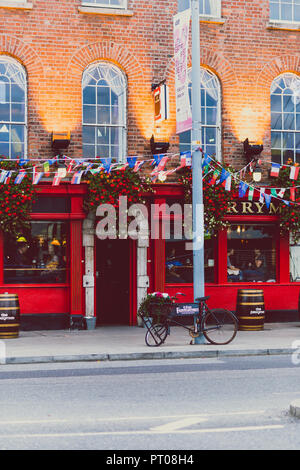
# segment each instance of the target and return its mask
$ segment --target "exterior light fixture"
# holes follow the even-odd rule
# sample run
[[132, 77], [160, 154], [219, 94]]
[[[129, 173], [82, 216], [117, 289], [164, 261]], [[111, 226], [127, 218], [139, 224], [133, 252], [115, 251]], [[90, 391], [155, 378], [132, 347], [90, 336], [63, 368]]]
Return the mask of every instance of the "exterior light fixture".
[[258, 159], [257, 158], [263, 150], [263, 145], [260, 143], [258, 143], [250, 144], [248, 138], [243, 142], [244, 152], [244, 154], [248, 163], [254, 159]]
[[170, 144], [167, 142], [155, 142], [153, 134], [152, 137], [150, 139], [150, 144], [151, 152], [153, 155], [156, 154], [161, 154], [166, 153], [169, 148]]
[[52, 148], [57, 152], [61, 153], [62, 150], [66, 150], [69, 146], [70, 142], [70, 131], [65, 131], [67, 132], [53, 132], [52, 135]]

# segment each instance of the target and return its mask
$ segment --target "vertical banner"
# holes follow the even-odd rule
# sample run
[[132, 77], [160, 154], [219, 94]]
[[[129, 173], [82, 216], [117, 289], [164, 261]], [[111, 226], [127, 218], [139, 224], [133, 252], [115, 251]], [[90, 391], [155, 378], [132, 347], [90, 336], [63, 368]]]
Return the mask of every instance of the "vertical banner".
[[189, 32], [190, 17], [191, 13], [189, 9], [179, 13], [173, 17], [174, 37], [174, 48], [175, 70], [175, 85], [176, 107], [176, 133], [178, 134], [192, 129], [192, 116], [188, 88], [189, 79], [188, 78], [187, 60], [188, 54]]

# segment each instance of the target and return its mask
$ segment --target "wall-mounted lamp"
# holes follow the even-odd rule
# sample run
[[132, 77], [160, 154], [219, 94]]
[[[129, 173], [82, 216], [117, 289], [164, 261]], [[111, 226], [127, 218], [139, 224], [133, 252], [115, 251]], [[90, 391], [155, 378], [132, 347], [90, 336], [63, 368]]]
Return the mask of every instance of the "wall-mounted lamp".
[[60, 153], [68, 148], [70, 143], [70, 131], [65, 131], [67, 132], [53, 132], [52, 135], [52, 147], [55, 151]]
[[262, 178], [262, 171], [256, 159], [254, 170], [253, 168], [253, 181], [256, 182], [260, 182]]
[[160, 154], [167, 153], [167, 151], [169, 148], [170, 144], [167, 142], [155, 142], [154, 138], [153, 134], [151, 138], [150, 139], [151, 154]]
[[259, 143], [250, 144], [248, 138], [243, 142], [244, 154], [246, 158], [248, 164], [249, 162], [253, 160], [254, 159], [252, 158], [257, 159], [258, 155], [263, 151], [263, 145]]

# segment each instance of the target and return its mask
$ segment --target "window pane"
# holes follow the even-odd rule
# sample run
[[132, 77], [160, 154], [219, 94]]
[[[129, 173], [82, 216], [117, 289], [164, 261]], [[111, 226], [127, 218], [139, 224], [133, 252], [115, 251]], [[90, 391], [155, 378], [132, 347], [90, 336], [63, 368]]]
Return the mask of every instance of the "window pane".
[[7, 143], [0, 142], [0, 155], [2, 155], [6, 157], [9, 157], [9, 144]]
[[83, 157], [86, 158], [95, 158], [95, 145], [88, 145], [84, 144], [83, 147]]
[[287, 4], [283, 5], [282, 3], [281, 10], [281, 19], [283, 20], [287, 20], [292, 21], [292, 6], [291, 4]]
[[17, 85], [13, 84], [11, 86], [11, 101], [14, 102], [24, 102], [25, 100], [25, 96], [24, 89], [21, 88]]
[[8, 234], [4, 234], [4, 282], [9, 283], [26, 284], [63, 283], [67, 281], [68, 261], [68, 224], [63, 222], [42, 221], [44, 222], [31, 222], [31, 226], [17, 241]]
[[25, 105], [23, 104], [16, 104], [12, 103], [11, 107], [12, 113], [11, 118], [13, 122], [24, 122], [25, 120]]
[[271, 116], [271, 129], [282, 129], [282, 115], [279, 113], [273, 113], [272, 111]]
[[273, 149], [271, 150], [272, 162], [281, 164], [281, 150], [277, 150]]
[[91, 126], [83, 126], [82, 131], [82, 137], [83, 143], [95, 144], [95, 127]]
[[111, 123], [110, 118], [110, 107], [108, 106], [98, 106], [97, 109], [97, 120], [98, 124], [109, 124]]
[[86, 104], [96, 104], [96, 88], [93, 86], [86, 86], [83, 91], [83, 103]]
[[10, 121], [10, 109], [9, 104], [6, 104], [0, 103], [0, 121]]
[[96, 133], [97, 131], [97, 144], [100, 145], [109, 145], [109, 128], [107, 127], [98, 127]]
[[271, 132], [271, 144], [272, 148], [281, 148], [281, 133], [277, 132]]
[[231, 225], [227, 232], [228, 243], [227, 266], [227, 276], [228, 282], [239, 282], [243, 281], [250, 282], [260, 282], [267, 281], [271, 282], [276, 280], [276, 243], [274, 235], [275, 231], [275, 226], [267, 224], [259, 224], [255, 225], [242, 223]]
[[108, 87], [97, 87], [97, 101], [98, 105], [109, 105], [110, 103], [110, 88]]
[[270, 5], [270, 18], [273, 19], [280, 19], [279, 12], [279, 5], [280, 4], [271, 2]]
[[288, 114], [284, 114], [283, 116], [284, 120], [283, 118], [284, 127], [283, 128], [287, 130], [291, 129], [295, 129], [295, 121], [294, 114], [290, 114], [292, 113]]
[[95, 124], [96, 122], [96, 107], [94, 106], [83, 106], [83, 123], [88, 123]]
[[282, 110], [281, 106], [282, 104], [281, 99], [281, 95], [271, 95], [271, 111], [274, 112], [281, 112]]

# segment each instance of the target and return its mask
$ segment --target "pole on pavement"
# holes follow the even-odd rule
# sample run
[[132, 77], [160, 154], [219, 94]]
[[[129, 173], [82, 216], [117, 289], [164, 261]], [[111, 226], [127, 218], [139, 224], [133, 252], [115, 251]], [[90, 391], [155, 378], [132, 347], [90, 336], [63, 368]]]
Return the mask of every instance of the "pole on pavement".
[[[201, 98], [200, 75], [200, 37], [199, 14], [199, 0], [191, 0], [192, 34], [192, 203], [193, 225], [193, 277], [194, 299], [204, 296], [204, 284], [205, 280], [204, 275], [204, 217], [203, 194], [202, 171], [202, 154], [199, 148], [202, 142], [201, 119]], [[192, 344], [197, 344], [206, 343], [202, 333], [193, 339]], [[198, 329], [200, 325], [194, 325]]]

